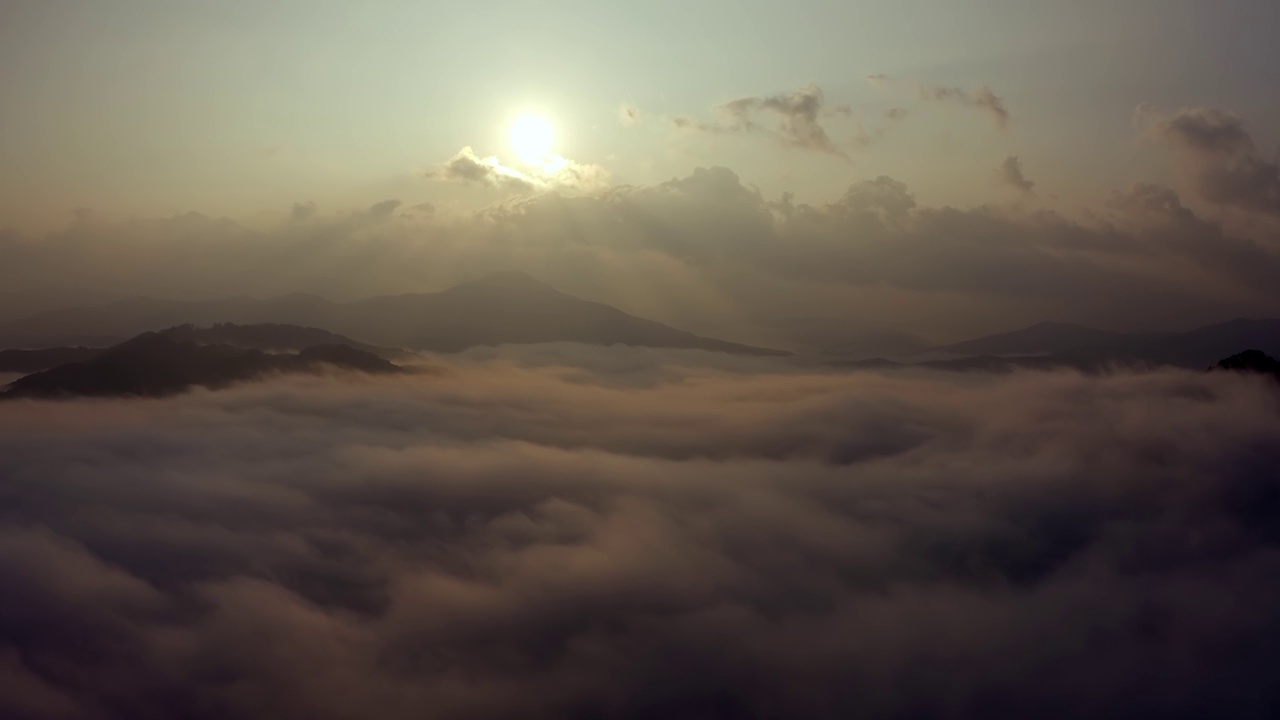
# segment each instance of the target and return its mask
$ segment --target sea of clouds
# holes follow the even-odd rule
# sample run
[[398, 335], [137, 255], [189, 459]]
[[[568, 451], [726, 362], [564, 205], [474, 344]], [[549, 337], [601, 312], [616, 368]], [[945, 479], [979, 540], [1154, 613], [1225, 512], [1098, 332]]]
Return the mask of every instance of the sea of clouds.
[[1270, 717], [1280, 708], [1280, 620], [1280, 394], [1260, 378], [1176, 371], [1092, 376], [1063, 372], [981, 376], [916, 373], [847, 373], [699, 354], [551, 346], [431, 360], [441, 372], [401, 377], [291, 377], [166, 399], [9, 402], [0, 407], [0, 715], [7, 718], [431, 718]]

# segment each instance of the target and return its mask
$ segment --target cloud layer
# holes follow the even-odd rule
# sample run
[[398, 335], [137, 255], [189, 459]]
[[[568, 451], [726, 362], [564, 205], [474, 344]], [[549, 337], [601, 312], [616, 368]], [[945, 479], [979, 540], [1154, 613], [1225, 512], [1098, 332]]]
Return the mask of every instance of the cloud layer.
[[1275, 707], [1280, 640], [1272, 617], [1278, 585], [1280, 414], [1275, 397], [1255, 379], [1170, 373], [1142, 376], [1017, 375], [965, 383], [925, 376], [830, 375], [776, 370], [760, 361], [552, 347], [521, 365], [489, 352], [454, 362], [441, 377], [390, 381], [301, 378], [161, 401], [13, 404], [0, 409], [0, 642], [0, 715], [16, 718], [412, 718], [998, 716], [1264, 716]]
[[[830, 137], [821, 123], [825, 101], [823, 91], [815, 85], [810, 84], [791, 92], [767, 96], [752, 96], [739, 98], [720, 105], [716, 109], [719, 119], [711, 123], [703, 123], [687, 117], [677, 117], [674, 121], [676, 127], [716, 133], [754, 133], [771, 137], [788, 146], [847, 158], [847, 154]], [[773, 123], [762, 121], [764, 117], [773, 118]]]
[[[309, 203], [295, 204], [286, 223], [257, 229], [197, 213], [113, 222], [87, 213], [45, 238], [0, 233], [0, 283], [10, 294], [0, 313], [16, 318], [26, 295], [212, 297], [308, 292], [339, 298], [437, 290], [494, 270], [522, 269], [569, 293], [703, 334], [760, 345], [807, 349], [840, 344], [842, 332], [888, 327], [944, 342], [1050, 319], [1121, 328], [1187, 328], [1234, 318], [1280, 315], [1280, 247], [1272, 230], [1275, 165], [1262, 157], [1236, 115], [1201, 109], [1170, 116], [1146, 115], [1150, 135], [1172, 153], [1187, 180], [1182, 190], [1147, 182], [1114, 192], [1104, 207], [1072, 214], [1031, 207], [944, 207], [919, 203], [910, 187], [888, 176], [859, 180], [826, 201], [797, 202], [790, 194], [766, 195], [723, 166], [698, 168], [683, 176], [650, 185], [611, 185], [599, 167], [565, 162], [535, 175], [465, 149], [433, 172], [437, 179], [508, 188], [516, 194], [491, 208], [465, 213], [390, 199], [356, 211], [338, 212]], [[801, 94], [746, 100], [736, 106], [756, 123], [776, 119], [775, 106], [795, 112], [788, 138], [810, 143], [836, 109], [816, 106], [818, 96]], [[1022, 191], [1033, 189], [1016, 156], [1008, 156], [997, 176]], [[903, 118], [896, 112], [866, 136], [875, 135]]]
[[1196, 192], [1203, 200], [1215, 204], [1280, 217], [1280, 163], [1274, 158], [1266, 158], [1259, 151], [1241, 116], [1235, 113], [1212, 107], [1183, 108], [1171, 115], [1163, 115], [1146, 105], [1138, 108], [1138, 120], [1146, 125], [1149, 133], [1172, 148], [1179, 159]]
[[525, 195], [552, 190], [569, 191], [588, 191], [601, 189], [607, 186], [610, 180], [608, 172], [599, 166], [579, 163], [559, 156], [549, 156], [541, 166], [531, 167], [524, 171], [505, 165], [495, 156], [479, 157], [470, 146], [465, 146], [458, 153], [438, 167], [427, 172], [425, 177], [490, 187]]
[[446, 161], [437, 169], [427, 173], [427, 177], [437, 177], [442, 179], [510, 189], [527, 192], [536, 188], [533, 179], [517, 170], [505, 166], [494, 156], [480, 158], [469, 145], [461, 149], [455, 156]]
[[997, 176], [1001, 183], [1026, 193], [1032, 192], [1036, 183], [1025, 177], [1020, 158], [1014, 154], [1006, 157], [997, 170]]
[[988, 114], [1000, 129], [1007, 129], [1011, 122], [1011, 115], [1003, 98], [996, 95], [989, 86], [983, 85], [973, 92], [957, 87], [929, 84], [921, 84], [918, 88], [920, 99], [930, 101], [955, 104], [975, 108]]

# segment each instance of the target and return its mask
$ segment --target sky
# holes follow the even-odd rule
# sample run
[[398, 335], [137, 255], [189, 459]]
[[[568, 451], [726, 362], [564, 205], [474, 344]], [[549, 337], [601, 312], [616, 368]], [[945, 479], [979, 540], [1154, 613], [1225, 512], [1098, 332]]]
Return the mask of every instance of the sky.
[[[473, 208], [496, 201], [494, 194], [424, 182], [422, 174], [464, 148], [512, 162], [505, 132], [514, 118], [529, 111], [544, 115], [555, 128], [558, 155], [604, 169], [616, 183], [649, 184], [681, 176], [699, 166], [727, 165], [770, 196], [789, 191], [806, 200], [829, 199], [853, 181], [888, 175], [907, 183], [926, 202], [970, 205], [1001, 200], [985, 171], [1006, 155], [1019, 155], [1043, 196], [1095, 203], [1110, 189], [1158, 176], [1164, 160], [1138, 141], [1130, 118], [1140, 102], [1167, 109], [1211, 104], [1243, 114], [1263, 147], [1274, 147], [1280, 112], [1271, 94], [1280, 72], [1271, 32], [1280, 24], [1280, 9], [1264, 0], [1083, 2], [946, 1], [603, 3], [308, 1], [185, 3], [8, 0], [0, 12], [0, 215], [8, 226], [44, 229], [61, 224], [75, 207], [126, 215], [167, 215], [191, 211], [248, 220], [286, 213], [293, 202], [312, 200], [328, 207], [355, 207], [388, 198]], [[778, 145], [761, 136], [729, 133], [714, 137], [678, 131], [672, 118], [714, 119], [714, 107], [743, 97], [770, 97], [812, 85], [821, 89], [828, 110], [846, 105], [852, 115], [827, 119], [837, 145], [854, 136], [856, 119], [869, 134], [886, 127], [882, 138], [843, 157]], [[923, 103], [919, 87], [938, 85], [974, 92], [985, 84], [1009, 107], [1010, 123], [1001, 129], [954, 102]], [[623, 106], [639, 110], [639, 123], [619, 122]], [[900, 124], [883, 119], [892, 107], [909, 111]], [[878, 87], [866, 80], [871, 74], [888, 76]]]
[[[0, 11], [0, 244], [7, 319], [61, 305], [140, 295], [186, 299], [314, 293], [340, 301], [379, 294], [436, 291], [492, 271], [522, 270], [566, 292], [703, 334], [800, 350], [841, 343], [841, 333], [902, 332], [940, 343], [1051, 319], [1119, 330], [1168, 330], [1280, 312], [1271, 273], [1280, 268], [1277, 55], [1271, 37], [1280, 15], [1273, 2], [983, 2], [611, 3], [238, 2], [179, 3], [10, 0]], [[538, 148], [513, 141], [517, 127], [534, 127]]]

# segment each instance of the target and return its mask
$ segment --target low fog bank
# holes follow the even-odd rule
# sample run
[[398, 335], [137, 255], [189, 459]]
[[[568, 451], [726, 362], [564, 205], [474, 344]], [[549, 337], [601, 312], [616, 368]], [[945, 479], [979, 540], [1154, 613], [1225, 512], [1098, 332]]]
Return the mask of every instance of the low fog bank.
[[1144, 374], [1014, 373], [1007, 375], [828, 373], [777, 360], [548, 347], [473, 351], [450, 359], [427, 357], [440, 374], [388, 378], [299, 376], [162, 400], [17, 402], [0, 407], [0, 688], [0, 715], [12, 718], [701, 718], [1273, 716], [1280, 707], [1280, 630], [1273, 607], [1280, 588], [1280, 395], [1260, 377], [1168, 371]]

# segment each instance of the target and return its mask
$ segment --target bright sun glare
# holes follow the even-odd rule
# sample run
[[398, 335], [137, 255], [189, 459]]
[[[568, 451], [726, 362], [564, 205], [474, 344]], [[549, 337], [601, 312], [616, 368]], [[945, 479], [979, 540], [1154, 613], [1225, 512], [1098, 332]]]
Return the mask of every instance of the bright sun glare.
[[554, 132], [549, 122], [540, 115], [525, 114], [517, 118], [510, 128], [510, 142], [513, 149], [523, 162], [533, 165], [544, 165], [549, 161], [554, 142]]

